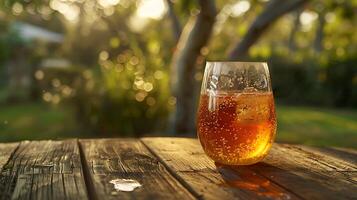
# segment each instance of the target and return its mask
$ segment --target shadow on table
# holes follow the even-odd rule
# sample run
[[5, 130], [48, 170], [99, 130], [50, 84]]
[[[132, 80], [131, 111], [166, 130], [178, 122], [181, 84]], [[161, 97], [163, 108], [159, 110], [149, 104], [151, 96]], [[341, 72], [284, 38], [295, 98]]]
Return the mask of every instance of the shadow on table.
[[234, 188], [246, 190], [254, 193], [259, 196], [270, 198], [279, 199], [291, 199], [290, 195], [283, 189], [273, 184], [270, 180], [265, 177], [260, 175], [254, 171], [253, 171], [251, 166], [234, 166], [224, 165], [219, 163], [215, 163], [217, 170], [220, 174], [224, 181], [224, 184], [229, 187], [234, 187]]
[[[321, 174], [326, 172], [317, 173], [306, 169], [297, 170], [292, 172], [279, 168], [263, 162], [248, 166], [231, 166], [215, 163], [217, 170], [224, 181], [224, 186], [240, 189], [249, 192], [254, 192], [256, 195], [268, 198], [279, 199], [298, 199], [304, 198], [315, 199], [341, 197], [346, 198], [350, 198], [352, 194], [348, 185], [343, 183], [337, 179], [331, 183], [328, 177]], [[342, 184], [347, 187], [340, 188], [335, 186]]]

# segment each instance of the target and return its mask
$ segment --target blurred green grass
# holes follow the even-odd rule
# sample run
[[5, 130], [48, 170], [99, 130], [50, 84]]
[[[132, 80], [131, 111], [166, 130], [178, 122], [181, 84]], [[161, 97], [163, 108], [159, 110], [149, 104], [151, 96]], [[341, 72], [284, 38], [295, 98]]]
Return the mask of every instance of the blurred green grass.
[[54, 139], [58, 139], [70, 137], [72, 138], [79, 137], [79, 133], [75, 124], [74, 115], [70, 111], [64, 107], [55, 107], [39, 103], [28, 103], [26, 104], [0, 106], [0, 142], [4, 142], [24, 140]]
[[357, 148], [357, 111], [355, 110], [327, 109], [329, 108], [302, 107], [290, 106], [285, 106], [279, 105], [277, 108], [278, 123], [277, 142], [298, 143], [317, 146], [333, 146]]
[[[347, 110], [307, 107], [287, 106], [277, 105], [278, 124], [277, 141], [289, 143], [297, 143], [318, 146], [332, 146], [357, 148], [357, 110]], [[70, 109], [63, 107], [55, 107], [39, 103], [31, 103], [19, 105], [0, 106], [0, 142], [16, 141], [21, 140], [52, 139], [83, 137], [92, 137], [88, 135], [80, 135], [74, 116]]]

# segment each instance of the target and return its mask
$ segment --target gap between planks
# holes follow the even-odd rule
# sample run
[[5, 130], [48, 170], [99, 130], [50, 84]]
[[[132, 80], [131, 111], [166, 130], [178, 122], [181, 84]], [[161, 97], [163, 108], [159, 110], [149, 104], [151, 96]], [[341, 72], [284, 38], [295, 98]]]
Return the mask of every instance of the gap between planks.
[[[82, 168], [83, 176], [85, 184], [86, 191], [85, 191], [88, 195], [88, 199], [97, 199], [96, 193], [94, 186], [93, 181], [90, 175], [90, 169], [88, 165], [86, 157], [81, 144], [77, 138], [76, 143], [78, 145], [80, 161]], [[179, 174], [164, 161], [162, 157], [157, 154], [154, 150], [141, 139], [138, 139], [150, 153], [158, 159], [158, 160], [165, 168], [170, 174], [173, 177], [189, 192], [197, 199], [202, 199], [203, 196], [196, 192]], [[2, 171], [4, 166], [8, 165], [11, 160], [16, 159], [15, 157], [18, 152], [21, 144], [25, 144], [30, 143], [27, 141], [22, 141], [24, 142], [14, 143], [13, 149], [8, 152], [13, 151], [6, 154], [11, 154], [7, 158], [3, 158], [2, 164], [0, 159], [0, 172]], [[321, 152], [311, 151], [312, 149], [307, 148], [307, 149], [299, 147], [294, 147], [293, 150], [298, 151], [311, 153], [315, 156]], [[290, 192], [292, 192], [282, 185], [272, 179], [268, 176], [262, 175], [258, 169], [258, 171], [254, 170], [258, 174], [259, 174], [274, 183], [285, 189]], [[330, 166], [329, 166], [324, 163], [319, 163], [325, 166], [331, 168], [335, 168]], [[346, 171], [335, 171], [338, 173], [344, 172]], [[326, 157], [325, 159], [330, 160], [330, 157]], [[333, 157], [335, 162], [336, 157]], [[1, 152], [0, 155], [1, 158]], [[311, 159], [313, 158], [308, 158]]]
[[5, 199], [10, 198], [17, 199], [24, 198], [47, 199], [45, 198], [58, 199], [64, 198], [73, 199], [87, 199], [87, 192], [84, 185], [84, 181], [81, 176], [82, 173], [81, 166], [79, 159], [79, 154], [76, 140], [65, 140], [61, 141], [47, 140], [41, 141], [26, 141], [19, 143], [18, 147], [13, 152], [4, 166], [1, 171], [1, 181], [5, 187], [0, 191], [5, 192], [0, 196]]
[[[21, 142], [17, 142], [15, 143], [6, 143], [6, 148], [0, 148], [0, 173], [3, 169], [3, 167], [7, 165], [14, 156], [17, 150], [19, 149], [20, 145]], [[6, 154], [11, 154], [8, 156], [6, 156]], [[12, 151], [11, 152], [11, 153], [8, 152]], [[10, 149], [7, 149], [8, 148]]]
[[82, 167], [84, 179], [85, 185], [87, 192], [87, 196], [89, 200], [97, 200], [97, 194], [96, 194], [94, 185], [93, 181], [91, 177], [90, 170], [88, 165], [86, 159], [83, 149], [82, 145], [80, 143], [79, 139], [77, 139], [77, 144], [79, 149], [80, 159]]
[[[175, 169], [170, 167], [160, 155], [145, 142], [145, 138], [140, 138], [140, 140], [144, 145], [153, 155], [157, 157], [160, 162], [164, 165], [167, 170], [174, 177], [189, 191], [198, 199], [205, 199], [204, 195], [197, 192], [196, 191], [185, 179], [184, 181], [184, 177], [180, 177], [183, 176], [177, 173], [186, 173], [184, 172], [190, 173], [194, 173], [201, 174], [198, 172], [202, 172], [202, 170], [191, 169], [186, 171], [175, 171]], [[293, 191], [288, 188], [284, 187], [284, 185], [280, 184], [256, 170], [250, 170], [257, 174], [275, 184], [280, 187], [287, 192], [293, 195], [293, 199], [304, 199], [302, 196]], [[150, 139], [154, 139], [158, 140], [163, 138], [152, 138]], [[240, 197], [236, 196], [233, 197], [236, 198], [240, 199]], [[235, 173], [233, 167], [231, 170]], [[213, 171], [217, 171], [219, 169], [214, 169]], [[212, 172], [212, 168], [211, 170], [210, 168], [209, 172]], [[245, 199], [244, 197], [241, 198]]]
[[199, 199], [204, 199], [201, 197], [203, 196], [199, 194], [191, 187], [190, 187], [188, 183], [176, 173], [175, 172], [174, 170], [170, 168], [162, 158], [154, 151], [140, 138], [140, 142], [147, 148], [149, 152], [155, 156], [158, 160], [160, 162], [161, 162], [166, 169], [180, 184], [196, 198]]
[[[294, 194], [302, 192], [301, 195], [294, 195], [302, 199], [306, 195], [312, 197], [314, 196], [322, 198], [332, 194], [335, 196], [340, 192], [348, 192], [343, 196], [346, 198], [355, 194], [351, 190], [347, 190], [340, 187], [345, 186], [350, 189], [354, 187], [349, 178], [338, 175], [346, 175], [344, 171], [335, 171], [336, 169], [343, 170], [352, 167], [352, 173], [355, 165], [350, 166], [350, 164], [346, 166], [346, 161], [341, 158], [332, 157], [325, 155], [321, 157], [316, 152], [302, 151], [302, 149], [283, 144], [281, 145], [276, 145], [271, 151], [270, 155], [259, 165], [254, 165], [249, 168], [251, 169], [286, 191], [290, 193]], [[165, 165], [172, 169], [171, 173], [175, 173], [186, 181], [188, 181], [189, 186], [198, 189], [196, 181], [185, 175], [185, 172], [190, 170], [197, 174], [201, 174], [202, 170], [208, 171], [206, 169], [217, 170], [212, 161], [205, 159], [201, 155], [185, 154], [187, 149], [201, 149], [195, 140], [177, 138], [174, 144], [172, 138], [143, 138], [142, 140], [157, 157], [164, 161]], [[331, 184], [323, 181], [339, 178], [336, 182], [340, 186], [334, 189], [330, 188]], [[332, 162], [335, 167], [326, 166], [324, 162]], [[173, 152], [175, 149], [185, 152], [181, 155]], [[294, 180], [298, 185], [291, 185], [290, 178]], [[180, 161], [173, 164], [171, 160], [176, 158]], [[314, 180], [305, 186], [305, 180]], [[316, 191], [309, 186], [313, 186], [320, 190]], [[170, 142], [175, 146], [169, 149]], [[322, 159], [317, 161], [310, 156]], [[281, 170], [288, 173], [279, 174]], [[288, 160], [284, 160], [284, 156], [288, 156]], [[351, 178], [356, 176], [350, 173]], [[190, 161], [187, 156], [194, 160]], [[312, 193], [307, 195], [306, 191]], [[289, 184], [285, 186], [287, 180]], [[336, 173], [336, 176], [330, 173]], [[290, 189], [296, 192], [292, 193]], [[320, 193], [324, 191], [328, 193]], [[175, 154], [170, 156], [171, 153]], [[349, 183], [343, 182], [348, 181]], [[193, 161], [193, 163], [188, 163]], [[217, 193], [212, 195], [217, 195]]]
[[[89, 199], [97, 199], [101, 198], [108, 199], [120, 198], [127, 199], [127, 197], [136, 198], [152, 197], [156, 196], [159, 199], [166, 199], [170, 192], [175, 192], [169, 199], [192, 199], [197, 199], [185, 186], [170, 173], [156, 155], [152, 154], [150, 150], [138, 139], [129, 139], [117, 138], [115, 139], [102, 139], [96, 140], [87, 139], [79, 140], [79, 146], [81, 158], [82, 168], [86, 177], [85, 181], [87, 188]], [[114, 189], [107, 181], [116, 178], [125, 178], [136, 179], [142, 184], [148, 186], [130, 193], [114, 192], [115, 197], [110, 191]], [[154, 186], [155, 184], [161, 182], [160, 185]], [[91, 165], [95, 162], [95, 168]], [[149, 179], [153, 182], [148, 183]], [[150, 163], [150, 166], [144, 167]], [[109, 190], [100, 190], [106, 188]], [[165, 185], [165, 189], [161, 187]], [[141, 158], [146, 158], [142, 160]], [[141, 161], [143, 165], [140, 164]]]

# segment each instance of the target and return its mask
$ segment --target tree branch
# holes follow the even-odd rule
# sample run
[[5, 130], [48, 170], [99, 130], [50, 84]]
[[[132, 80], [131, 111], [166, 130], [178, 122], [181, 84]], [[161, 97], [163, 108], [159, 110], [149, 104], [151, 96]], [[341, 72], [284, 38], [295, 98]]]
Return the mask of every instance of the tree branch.
[[186, 24], [178, 42], [177, 49], [174, 55], [172, 64], [173, 76], [173, 91], [177, 98], [176, 111], [174, 115], [174, 121], [173, 128], [175, 132], [185, 133], [194, 131], [194, 123], [195, 119], [194, 115], [195, 111], [195, 93], [194, 95], [195, 81], [194, 77], [195, 71], [195, 67], [197, 59], [200, 55], [200, 51], [208, 42], [212, 32], [216, 14], [216, 9], [214, 0], [199, 0], [199, 4], [201, 8], [200, 12], [195, 19], [191, 18], [187, 24]]
[[297, 9], [294, 14], [293, 26], [290, 33], [289, 37], [289, 41], [288, 45], [290, 52], [294, 52], [295, 51], [297, 47], [295, 43], [295, 37], [297, 32], [299, 31], [300, 27], [300, 17], [303, 10], [304, 9]]
[[323, 12], [318, 14], [318, 26], [316, 30], [315, 38], [314, 43], [314, 48], [315, 52], [319, 53], [320, 52], [323, 50], [323, 43], [324, 29], [326, 21], [325, 20], [325, 13]]
[[172, 29], [174, 37], [176, 42], [179, 40], [182, 30], [181, 25], [177, 16], [175, 13], [174, 9], [174, 5], [172, 1], [170, 0], [166, 0], [168, 7], [168, 15], [171, 21]]
[[242, 58], [246, 56], [250, 47], [257, 41], [264, 32], [268, 29], [270, 25], [274, 22], [280, 17], [289, 12], [295, 9], [300, 7], [310, 0], [271, 0], [267, 5], [264, 10], [255, 20], [252, 24], [243, 38], [236, 46], [230, 54], [229, 58], [232, 59]]

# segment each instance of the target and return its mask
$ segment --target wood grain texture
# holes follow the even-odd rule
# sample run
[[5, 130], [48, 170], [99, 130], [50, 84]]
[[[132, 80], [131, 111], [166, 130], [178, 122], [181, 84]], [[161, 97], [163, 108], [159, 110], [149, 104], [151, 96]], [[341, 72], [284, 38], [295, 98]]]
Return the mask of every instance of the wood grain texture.
[[77, 140], [66, 140], [64, 141], [45, 141], [21, 142], [17, 149], [13, 154], [11, 158], [3, 168], [0, 175], [0, 183], [3, 187], [0, 190], [0, 199], [83, 199], [87, 199], [87, 194], [80, 161], [78, 145], [77, 144]]
[[[138, 140], [130, 139], [102, 139], [98, 140], [80, 140], [80, 145], [86, 164], [87, 187], [90, 192], [90, 196], [94, 199], [194, 199], [190, 192], [185, 189], [175, 178], [171, 176], [160, 162], [158, 162], [157, 158], [149, 152], [145, 146]], [[110, 181], [116, 179], [133, 179], [139, 182], [143, 186], [131, 192], [116, 191]]]
[[[268, 156], [260, 163], [249, 166], [226, 166], [215, 163], [205, 155], [197, 139], [177, 138], [144, 138], [140, 139], [110, 139], [53, 141], [26, 141], [19, 143], [0, 144], [0, 199], [169, 199], [357, 199], [357, 151], [352, 149], [334, 148], [319, 148], [300, 145], [274, 144]], [[109, 182], [114, 179], [133, 179], [139, 181], [143, 186], [131, 192], [119, 192], [114, 189], [114, 185]]]
[[321, 156], [315, 153], [294, 145], [278, 144], [274, 144], [268, 156], [260, 164], [252, 166], [252, 169], [265, 176], [277, 183], [283, 185], [293, 191], [303, 195], [304, 198], [311, 199], [351, 199], [356, 198], [357, 194], [356, 176], [357, 172], [350, 165], [346, 165], [342, 162], [336, 162], [340, 159], [326, 155]]
[[0, 143], [0, 173], [3, 167], [8, 161], [11, 156], [16, 149], [18, 147], [19, 143]]
[[195, 139], [175, 138], [144, 138], [142, 140], [166, 165], [177, 178], [186, 184], [196, 195], [201, 197], [204, 199], [268, 199], [272, 198], [289, 199], [299, 199], [299, 196], [274, 183], [267, 178], [250, 169], [250, 167], [235, 167], [216, 164], [205, 155], [199, 143]]
[[[300, 146], [280, 144], [274, 144], [268, 156], [260, 163], [250, 166], [233, 167], [223, 166], [216, 166], [213, 161], [206, 157], [199, 143], [196, 139], [171, 138], [144, 138], [143, 141], [171, 170], [181, 180], [187, 183], [193, 190], [206, 199], [214, 199], [218, 197], [229, 199], [235, 197], [246, 199], [251, 198], [252, 192], [255, 192], [256, 198], [267, 198], [271, 197], [313, 199], [352, 199], [357, 197], [356, 177], [357, 173], [354, 163], [331, 154], [325, 154], [323, 150], [318, 148], [311, 149], [306, 147]], [[356, 160], [356, 157], [352, 158], [349, 159]], [[222, 186], [228, 185], [228, 188]]]
[[299, 145], [300, 148], [305, 149], [309, 151], [311, 151], [317, 154], [327, 155], [328, 156], [333, 157], [338, 159], [338, 162], [342, 162], [341, 161], [346, 163], [345, 165], [349, 166], [355, 169], [357, 168], [357, 150], [344, 148], [336, 147], [323, 148], [319, 148], [307, 146]]

